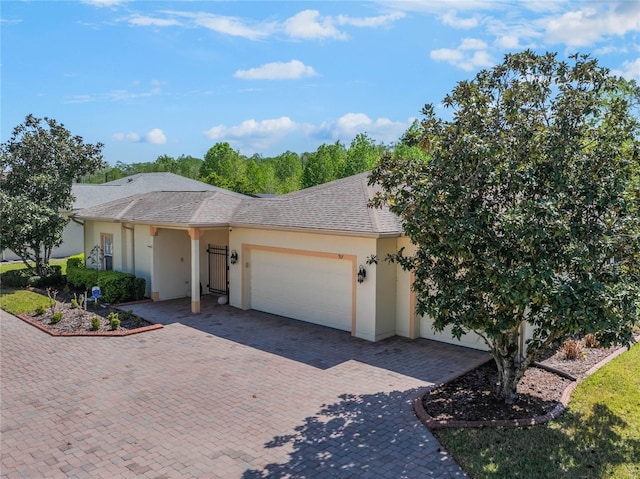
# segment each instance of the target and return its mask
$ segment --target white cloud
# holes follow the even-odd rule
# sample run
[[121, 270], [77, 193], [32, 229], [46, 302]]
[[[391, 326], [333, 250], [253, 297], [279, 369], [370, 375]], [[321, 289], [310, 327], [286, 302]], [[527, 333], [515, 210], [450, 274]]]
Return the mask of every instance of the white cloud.
[[247, 21], [237, 17], [217, 15], [205, 12], [193, 12], [166, 10], [161, 12], [165, 18], [136, 15], [130, 17], [126, 20], [130, 25], [143, 27], [152, 26], [158, 27], [181, 26], [199, 27], [223, 34], [247, 38], [253, 40], [264, 38], [271, 34], [275, 28], [275, 24], [271, 23], [260, 23], [256, 22], [252, 25]]
[[622, 65], [622, 69], [618, 69], [612, 70], [612, 74], [623, 77], [628, 80], [635, 80], [640, 82], [640, 58], [636, 58], [635, 60], [625, 61]]
[[145, 135], [145, 141], [149, 143], [161, 145], [166, 143], [167, 139], [163, 131], [158, 128], [154, 128]]
[[352, 17], [344, 15], [338, 15], [336, 20], [339, 25], [349, 25], [357, 27], [380, 27], [391, 23], [405, 17], [405, 14], [401, 12], [396, 12], [387, 15], [383, 15], [372, 17]]
[[552, 43], [561, 43], [571, 46], [587, 46], [592, 45], [609, 36], [622, 36], [629, 32], [640, 31], [640, 2], [630, 1], [624, 2], [607, 2], [603, 4], [589, 3], [581, 9], [567, 12], [560, 16], [549, 17], [546, 24], [546, 39]]
[[323, 38], [347, 39], [347, 34], [340, 32], [334, 25], [334, 20], [330, 17], [320, 17], [320, 13], [316, 10], [304, 10], [289, 18], [284, 23], [284, 30], [291, 38], [303, 38], [308, 39]]
[[92, 5], [100, 8], [105, 7], [114, 7], [128, 2], [132, 0], [83, 0], [82, 3]]
[[128, 19], [129, 24], [136, 26], [152, 26], [161, 27], [176, 26], [181, 25], [181, 22], [175, 19], [164, 19], [138, 15], [134, 15]]
[[487, 44], [482, 40], [471, 38], [464, 38], [457, 49], [443, 48], [430, 51], [430, 56], [433, 60], [446, 62], [458, 68], [468, 71], [472, 71], [477, 69], [495, 64], [487, 50]]
[[289, 79], [296, 79], [313, 76], [317, 74], [313, 68], [305, 65], [300, 60], [292, 60], [286, 63], [282, 62], [276, 62], [264, 64], [258, 67], [245, 70], [239, 70], [235, 72], [234, 77], [242, 79], [253, 80], [266, 80]]
[[115, 141], [126, 141], [131, 143], [135, 143], [140, 141], [141, 140], [140, 135], [134, 132], [124, 133], [119, 132], [112, 135], [112, 139]]
[[455, 28], [466, 29], [470, 29], [478, 26], [479, 22], [476, 17], [466, 18], [458, 18], [455, 10], [451, 10], [441, 16], [442, 21], [447, 25], [451, 26]]
[[462, 50], [481, 50], [487, 48], [487, 43], [479, 39], [471, 38], [464, 38], [458, 48]]
[[520, 42], [518, 36], [511, 34], [507, 34], [498, 37], [495, 42], [496, 46], [501, 49], [514, 51], [520, 49]]
[[316, 133], [326, 133], [334, 139], [340, 140], [346, 144], [350, 143], [357, 134], [366, 132], [370, 137], [383, 142], [395, 142], [406, 131], [412, 120], [412, 118], [406, 122], [393, 121], [387, 118], [378, 118], [374, 120], [364, 113], [347, 113], [333, 122], [325, 122], [313, 130]]
[[286, 134], [297, 129], [298, 125], [287, 116], [274, 119], [270, 119], [259, 121], [252, 119], [246, 120], [237, 125], [228, 127], [223, 125], [215, 126], [204, 132], [205, 136], [213, 140], [217, 140], [227, 138], [233, 138], [237, 139], [249, 137], [266, 137], [268, 136], [281, 137]]

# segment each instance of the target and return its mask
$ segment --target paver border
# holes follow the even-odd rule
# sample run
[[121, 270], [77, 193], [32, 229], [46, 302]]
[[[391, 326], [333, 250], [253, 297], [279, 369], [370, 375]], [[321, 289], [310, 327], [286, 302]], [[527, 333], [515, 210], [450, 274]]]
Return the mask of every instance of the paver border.
[[22, 314], [15, 314], [14, 316], [31, 325], [52, 336], [61, 337], [123, 337], [163, 328], [163, 324], [151, 324], [151, 325], [133, 329], [108, 331], [61, 331], [50, 328], [38, 321], [36, 321]]
[[[494, 427], [518, 427], [539, 425], [544, 424], [558, 417], [566, 410], [573, 392], [579, 383], [628, 349], [627, 347], [623, 346], [590, 368], [581, 379], [576, 380], [568, 385], [562, 393], [559, 403], [548, 413], [530, 418], [507, 420], [489, 420], [481, 421], [459, 420], [437, 420], [428, 414], [423, 405], [423, 399], [429, 390], [447, 383], [441, 383], [433, 386], [413, 400], [413, 406], [414, 411], [419, 420], [430, 430], [449, 428], [471, 428]], [[446, 382], [453, 381], [463, 374], [461, 374]]]

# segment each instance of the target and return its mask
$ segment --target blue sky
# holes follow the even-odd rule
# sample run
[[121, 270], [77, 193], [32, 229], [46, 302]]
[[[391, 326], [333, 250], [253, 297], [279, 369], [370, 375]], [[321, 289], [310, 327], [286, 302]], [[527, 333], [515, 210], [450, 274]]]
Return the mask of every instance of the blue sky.
[[480, 70], [501, 62], [505, 54], [530, 48], [539, 52], [556, 51], [562, 59], [575, 52], [593, 54], [604, 66], [629, 79], [640, 80], [640, 1], [543, 1], [513, 2], [488, 0], [362, 1], [261, 1], [257, 2], [88, 0], [84, 1], [3, 1], [1, 7], [1, 141], [5, 141], [27, 114], [56, 119], [88, 142], [104, 142], [104, 157], [110, 164], [153, 161], [161, 154], [202, 156], [217, 142], [227, 141], [244, 155], [272, 156], [288, 151], [315, 151], [320, 144], [340, 141], [347, 146], [357, 133], [366, 133], [377, 142], [394, 143], [429, 102], [437, 106], [458, 81], [471, 78]]

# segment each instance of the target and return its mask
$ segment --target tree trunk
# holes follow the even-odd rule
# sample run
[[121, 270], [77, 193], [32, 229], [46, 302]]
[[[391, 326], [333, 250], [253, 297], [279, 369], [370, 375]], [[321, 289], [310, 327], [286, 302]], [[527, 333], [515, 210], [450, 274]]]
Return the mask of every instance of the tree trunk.
[[496, 386], [496, 396], [501, 400], [508, 404], [513, 404], [517, 398], [516, 388], [526, 369], [527, 365], [525, 358], [522, 357], [519, 348], [519, 344], [520, 328], [515, 328], [514, 330], [504, 333], [499, 337], [494, 340], [492, 352], [498, 371], [498, 382]]

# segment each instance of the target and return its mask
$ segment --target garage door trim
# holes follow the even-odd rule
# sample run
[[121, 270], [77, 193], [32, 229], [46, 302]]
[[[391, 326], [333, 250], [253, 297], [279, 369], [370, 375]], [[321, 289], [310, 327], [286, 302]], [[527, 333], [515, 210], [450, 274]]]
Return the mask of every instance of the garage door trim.
[[[356, 333], [357, 289], [356, 290], [357, 261], [357, 256], [352, 254], [344, 254], [311, 250], [305, 250], [253, 244], [242, 244], [241, 253], [242, 251], [242, 258], [248, 258], [250, 250], [257, 250], [284, 254], [316, 257], [342, 260], [351, 262], [352, 277], [351, 284], [352, 307], [351, 316], [351, 335], [355, 337]], [[246, 268], [247, 264], [243, 261], [242, 274], [242, 303], [243, 307], [247, 306], [246, 290], [247, 286]]]

